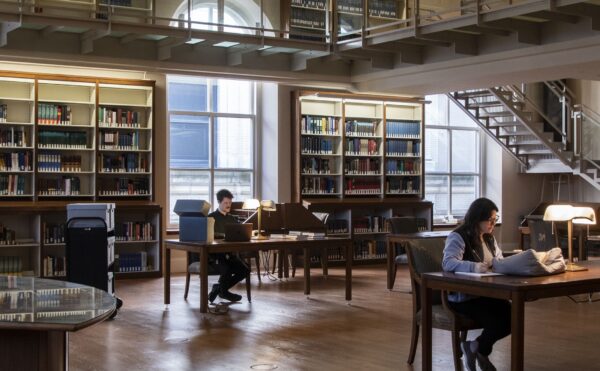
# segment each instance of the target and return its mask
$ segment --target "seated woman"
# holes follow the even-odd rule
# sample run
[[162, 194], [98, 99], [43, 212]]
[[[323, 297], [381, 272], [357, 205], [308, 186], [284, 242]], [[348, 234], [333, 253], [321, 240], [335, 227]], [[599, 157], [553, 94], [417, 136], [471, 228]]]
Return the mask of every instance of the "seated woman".
[[[465, 216], [464, 223], [453, 231], [446, 240], [443, 258], [443, 270], [449, 272], [474, 272], [483, 273], [490, 270], [493, 258], [502, 259], [502, 252], [498, 246], [492, 233], [498, 218], [498, 207], [490, 200], [486, 198], [479, 198], [471, 204]], [[483, 329], [481, 334], [476, 340], [461, 342], [461, 348], [464, 354], [465, 370], [476, 371], [476, 362], [482, 370], [497, 370], [487, 357], [491, 354], [494, 343], [511, 333], [511, 306], [510, 301], [484, 297], [476, 297], [460, 293], [451, 293], [448, 297], [449, 305], [457, 312], [476, 321]]]

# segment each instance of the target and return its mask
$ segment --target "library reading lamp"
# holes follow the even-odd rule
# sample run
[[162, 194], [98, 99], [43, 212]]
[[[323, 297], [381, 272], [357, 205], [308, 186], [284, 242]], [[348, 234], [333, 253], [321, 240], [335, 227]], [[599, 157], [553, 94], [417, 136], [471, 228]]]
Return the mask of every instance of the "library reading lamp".
[[596, 219], [594, 210], [590, 207], [574, 207], [570, 205], [561, 204], [563, 205], [551, 205], [546, 208], [543, 218], [544, 221], [561, 222], [567, 221], [568, 241], [568, 263], [566, 269], [568, 271], [582, 271], [587, 270], [587, 268], [579, 266], [573, 263], [572, 248], [572, 240], [573, 224], [583, 224], [592, 225], [596, 224]]
[[269, 237], [261, 235], [261, 225], [262, 211], [275, 211], [276, 209], [275, 202], [271, 200], [266, 200], [260, 201], [256, 199], [248, 199], [242, 204], [242, 209], [249, 210], [257, 210], [258, 223], [257, 221], [258, 236], [255, 238], [259, 240], [269, 239]]

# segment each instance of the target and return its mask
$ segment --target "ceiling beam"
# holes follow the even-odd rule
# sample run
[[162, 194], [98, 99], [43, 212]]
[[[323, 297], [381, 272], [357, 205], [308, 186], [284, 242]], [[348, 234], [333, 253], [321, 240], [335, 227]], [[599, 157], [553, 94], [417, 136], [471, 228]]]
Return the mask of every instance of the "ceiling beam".
[[461, 28], [463, 30], [480, 34], [497, 36], [501, 36], [505, 37], [510, 35], [511, 33], [512, 32], [506, 30], [489, 27], [488, 26], [484, 24], [479, 24], [481, 25], [474, 25]]
[[243, 64], [243, 56], [248, 53], [255, 52], [263, 47], [259, 45], [239, 45], [228, 48], [227, 53], [227, 64], [230, 66], [237, 66]]
[[54, 25], [50, 25], [45, 27], [39, 31], [41, 37], [43, 38], [47, 38], [51, 34], [64, 29], [64, 26]]
[[329, 52], [307, 51], [300, 51], [302, 52], [293, 53], [290, 57], [290, 70], [296, 72], [300, 71], [304, 71], [308, 69], [308, 62], [313, 59], [319, 58], [325, 56], [329, 54]]
[[596, 31], [600, 31], [600, 7], [592, 4], [579, 3], [563, 7], [559, 7], [555, 8], [555, 11], [564, 14], [579, 16], [591, 19], [591, 26], [592, 30]]
[[157, 50], [157, 60], [162, 61], [167, 60], [171, 58], [172, 54], [171, 52], [173, 48], [177, 47], [186, 43], [187, 39], [183, 38], [170, 37], [166, 37], [156, 42]]
[[499, 20], [488, 23], [491, 27], [503, 29], [510, 31], [516, 32], [518, 42], [526, 44], [537, 45], [541, 44], [541, 34], [540, 23], [526, 21], [518, 19], [502, 19], [504, 20]]
[[8, 43], [8, 33], [9, 33], [17, 29], [21, 26], [21, 22], [4, 22], [0, 23], [0, 47], [5, 47]]
[[80, 35], [80, 50], [81, 54], [88, 54], [94, 52], [94, 47], [93, 45], [94, 41], [110, 35], [111, 32], [110, 29], [98, 30], [94, 29], [85, 32]]
[[128, 44], [136, 40], [140, 37], [140, 35], [135, 33], [128, 33], [120, 38], [120, 43], [123, 44]]
[[534, 17], [552, 21], [556, 21], [570, 24], [574, 24], [578, 22], [579, 18], [578, 16], [570, 15], [558, 12], [552, 11], [538, 11], [540, 12], [535, 12], [529, 15]]

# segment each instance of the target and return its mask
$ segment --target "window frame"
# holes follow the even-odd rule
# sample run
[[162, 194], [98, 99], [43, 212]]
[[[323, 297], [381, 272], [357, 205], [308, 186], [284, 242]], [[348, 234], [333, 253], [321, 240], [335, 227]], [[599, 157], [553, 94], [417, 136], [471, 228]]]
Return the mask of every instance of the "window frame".
[[[446, 102], [443, 115], [445, 124], [431, 124], [425, 123], [425, 130], [429, 129], [444, 130], [447, 132], [448, 143], [446, 155], [448, 159], [448, 171], [428, 171], [425, 162], [425, 177], [430, 176], [444, 176], [448, 178], [448, 212], [456, 219], [457, 216], [462, 218], [464, 215], [453, 214], [453, 176], [473, 176], [477, 178], [475, 183], [477, 187], [477, 193], [474, 198], [478, 198], [482, 196], [484, 168], [483, 168], [484, 158], [482, 154], [484, 153], [484, 142], [481, 128], [475, 124], [477, 126], [462, 126], [450, 124], [450, 104], [454, 104], [444, 94], [443, 96]], [[473, 172], [465, 171], [453, 171], [453, 131], [467, 131], [475, 133], [475, 138], [477, 142], [475, 146], [478, 152], [473, 157], [478, 160], [477, 171]], [[435, 214], [435, 207], [433, 215], [434, 219], [442, 217], [446, 215]]]
[[[166, 81], [166, 101], [167, 123], [168, 127], [167, 134], [167, 147], [166, 151], [167, 161], [167, 199], [168, 209], [166, 225], [168, 229], [178, 229], [180, 225], [171, 223], [170, 215], [174, 205], [171, 205], [171, 187], [170, 182], [172, 170], [184, 170], [201, 171], [209, 173], [210, 178], [209, 191], [209, 201], [212, 205], [217, 191], [215, 189], [215, 173], [224, 172], [238, 172], [251, 174], [251, 187], [252, 194], [257, 195], [257, 180], [259, 176], [258, 155], [258, 109], [258, 83], [252, 80], [203, 77], [206, 81], [207, 99], [206, 103], [208, 111], [196, 111], [174, 110], [169, 109], [169, 94], [171, 78], [180, 78], [185, 76], [174, 74], [168, 74]], [[208, 128], [209, 138], [208, 142], [209, 150], [208, 168], [172, 168], [170, 159], [171, 131], [171, 115], [182, 115], [189, 116], [208, 117]], [[249, 119], [252, 126], [252, 168], [215, 168], [215, 142], [216, 126], [217, 118], [225, 118], [234, 118]], [[235, 113], [215, 112], [211, 111], [213, 107], [213, 97], [214, 93], [213, 89], [218, 86], [219, 80], [247, 81], [251, 83], [251, 105], [253, 113]]]

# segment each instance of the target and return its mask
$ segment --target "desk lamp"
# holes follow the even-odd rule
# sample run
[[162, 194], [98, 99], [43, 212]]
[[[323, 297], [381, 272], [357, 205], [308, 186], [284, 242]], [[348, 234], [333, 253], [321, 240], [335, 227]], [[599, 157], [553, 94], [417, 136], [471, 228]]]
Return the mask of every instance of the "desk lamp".
[[263, 210], [268, 211], [275, 211], [276, 209], [275, 202], [271, 200], [266, 200], [260, 201], [256, 199], [248, 199], [243, 203], [242, 209], [249, 210], [257, 210], [258, 216], [258, 224], [257, 222], [258, 235], [255, 239], [262, 240], [267, 239], [270, 237], [261, 235], [261, 224], [262, 212]]
[[579, 266], [573, 263], [572, 248], [572, 240], [573, 224], [596, 224], [596, 220], [594, 210], [589, 207], [576, 207], [566, 204], [555, 204], [547, 207], [544, 214], [543, 220], [548, 221], [557, 222], [566, 221], [567, 223], [568, 239], [568, 261], [566, 269], [568, 271], [582, 271], [587, 270], [587, 268]]

